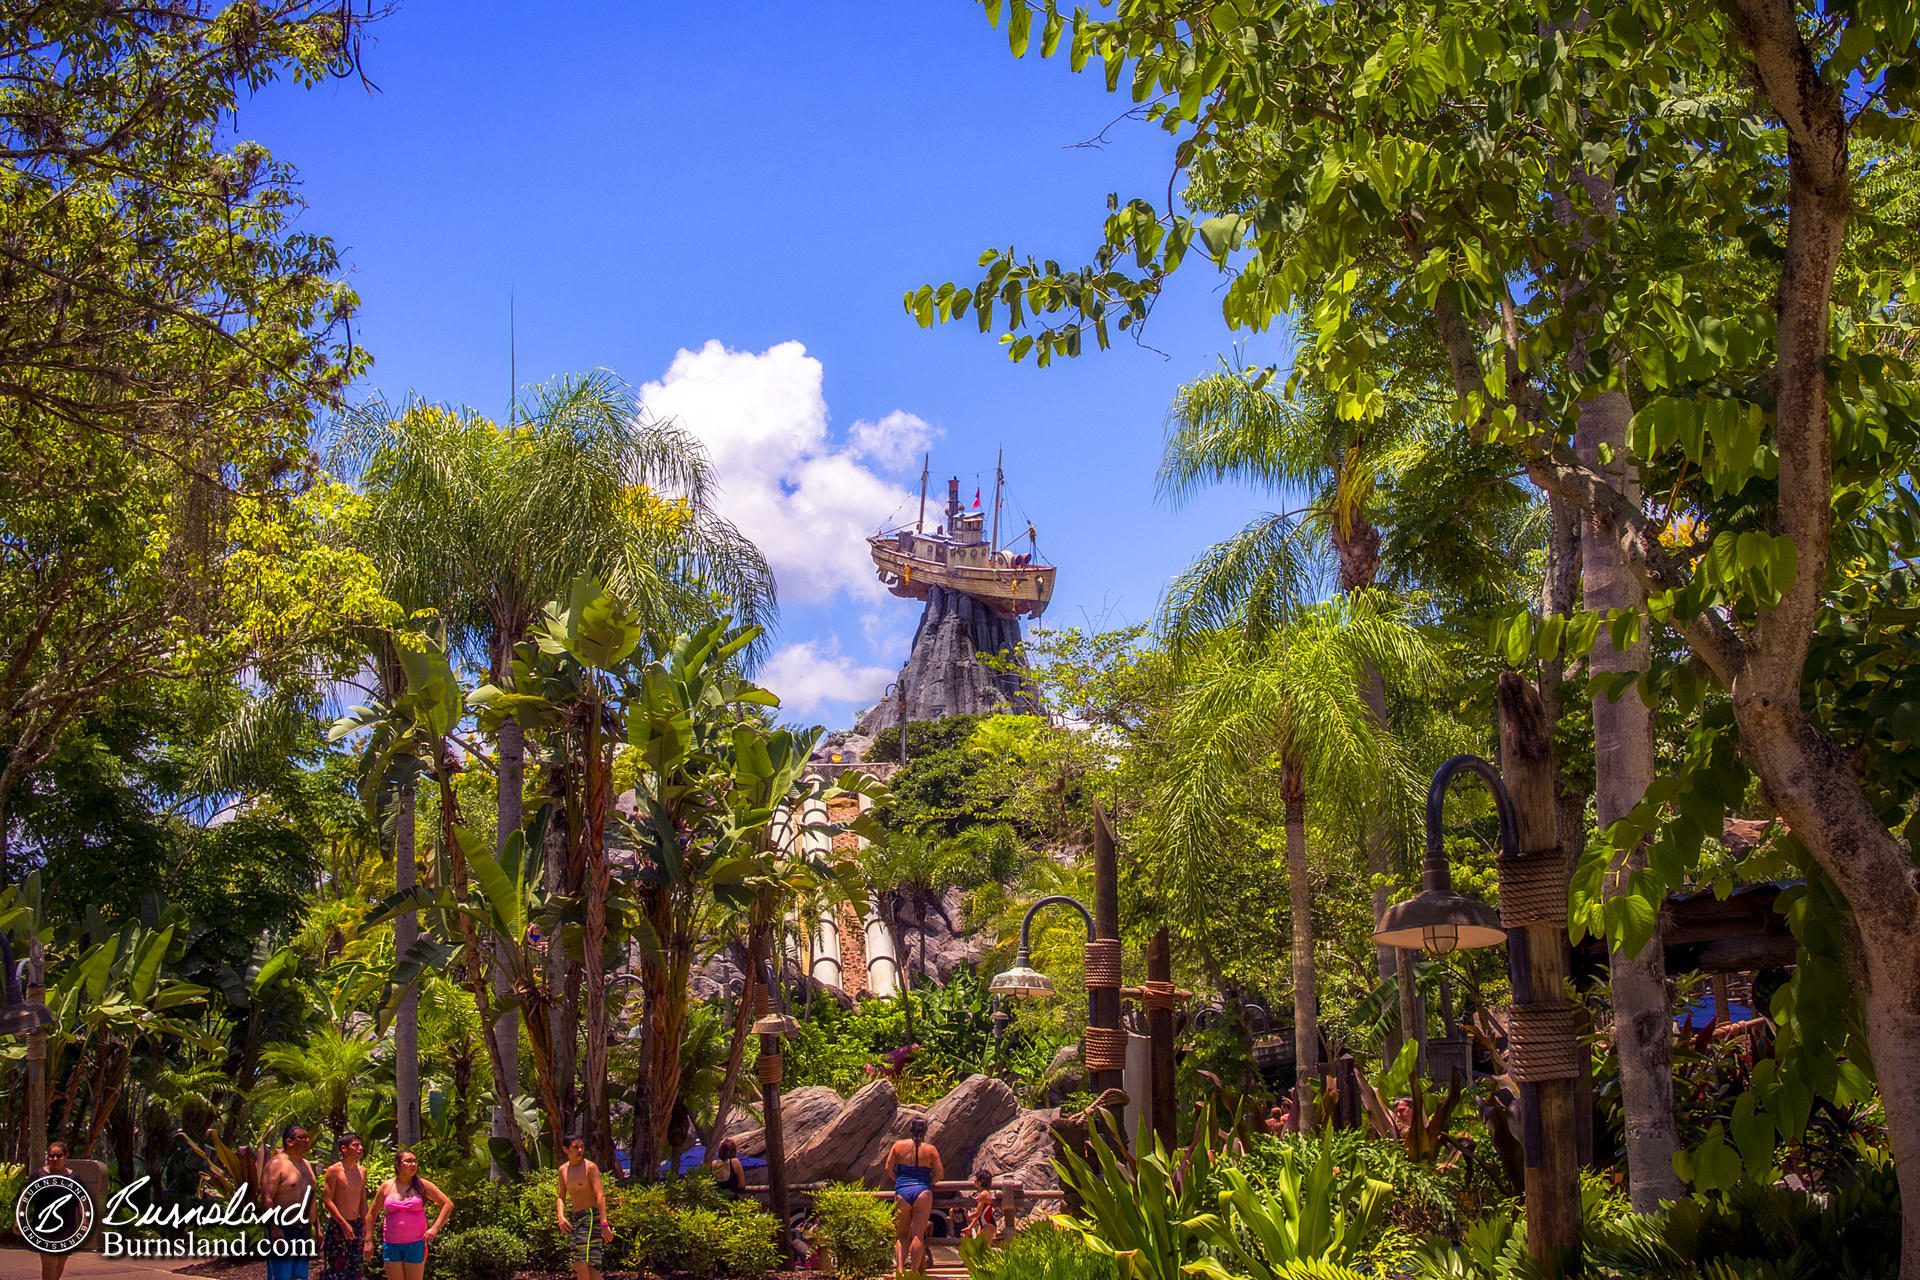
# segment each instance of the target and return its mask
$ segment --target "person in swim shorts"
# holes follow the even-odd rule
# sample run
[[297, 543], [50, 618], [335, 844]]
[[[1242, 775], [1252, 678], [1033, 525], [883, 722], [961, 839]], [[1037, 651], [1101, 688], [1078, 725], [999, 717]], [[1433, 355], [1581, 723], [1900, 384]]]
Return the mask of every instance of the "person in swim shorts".
[[558, 1171], [557, 1218], [560, 1227], [570, 1238], [569, 1258], [576, 1280], [601, 1280], [602, 1247], [613, 1239], [600, 1170], [595, 1163], [585, 1158], [585, 1139], [578, 1134], [568, 1138], [565, 1148], [567, 1159]]

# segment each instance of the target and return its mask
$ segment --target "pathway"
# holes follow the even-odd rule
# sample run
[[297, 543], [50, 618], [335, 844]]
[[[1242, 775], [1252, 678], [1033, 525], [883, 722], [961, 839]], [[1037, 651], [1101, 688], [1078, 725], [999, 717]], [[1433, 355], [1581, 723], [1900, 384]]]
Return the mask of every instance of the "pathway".
[[[166, 1260], [131, 1259], [106, 1259], [96, 1253], [81, 1252], [71, 1256], [64, 1271], [65, 1280], [91, 1280], [95, 1278], [126, 1277], [141, 1280], [172, 1274], [200, 1259], [189, 1258]], [[0, 1280], [41, 1280], [41, 1256], [31, 1251], [19, 1248], [0, 1249]]]

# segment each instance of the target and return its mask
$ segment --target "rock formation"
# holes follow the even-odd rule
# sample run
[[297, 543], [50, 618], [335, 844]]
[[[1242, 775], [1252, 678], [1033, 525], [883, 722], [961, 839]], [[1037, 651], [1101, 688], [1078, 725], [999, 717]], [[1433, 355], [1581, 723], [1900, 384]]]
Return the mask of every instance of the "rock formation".
[[[1019, 619], [1002, 616], [972, 597], [940, 587], [932, 587], [900, 677], [908, 719], [925, 722], [954, 715], [1034, 710], [1031, 690], [1018, 674], [994, 672], [978, 656], [1013, 652], [1022, 638]], [[900, 722], [901, 701], [898, 697], [884, 700], [860, 719], [856, 732], [869, 736]]]
[[[803, 1087], [783, 1096], [782, 1118], [790, 1184], [845, 1180], [878, 1189], [886, 1186], [885, 1161], [892, 1142], [907, 1137], [911, 1120], [922, 1116], [928, 1121], [926, 1139], [940, 1151], [946, 1179], [965, 1180], [978, 1168], [990, 1168], [996, 1179], [1020, 1182], [1028, 1197], [1023, 1214], [1052, 1212], [1061, 1189], [1052, 1162], [1055, 1151], [1052, 1134], [1059, 1110], [1025, 1111], [1005, 1083], [978, 1073], [968, 1077], [931, 1108], [899, 1104], [893, 1082], [884, 1079], [871, 1082], [845, 1101], [827, 1086]], [[765, 1133], [743, 1114], [727, 1126], [743, 1155], [765, 1156]], [[748, 1170], [750, 1185], [766, 1185], [765, 1168]]]

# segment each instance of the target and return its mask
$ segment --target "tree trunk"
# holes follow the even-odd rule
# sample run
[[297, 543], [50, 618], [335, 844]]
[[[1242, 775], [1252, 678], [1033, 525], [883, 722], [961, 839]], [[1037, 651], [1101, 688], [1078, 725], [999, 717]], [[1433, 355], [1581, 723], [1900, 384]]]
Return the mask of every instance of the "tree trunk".
[[[1631, 1199], [1635, 1212], [1647, 1213], [1685, 1193], [1672, 1162], [1678, 1146], [1672, 1079], [1673, 1030], [1667, 995], [1664, 953], [1656, 934], [1634, 956], [1616, 950], [1609, 958]], [[1654, 777], [1652, 711], [1631, 688], [1616, 700], [1599, 687], [1602, 676], [1648, 670], [1649, 646], [1645, 638], [1623, 650], [1614, 648], [1608, 627], [1601, 627], [1589, 661], [1596, 685], [1592, 701], [1596, 779], [1596, 819], [1602, 830], [1637, 806]], [[1624, 394], [1607, 391], [1581, 406], [1575, 446], [1581, 457], [1633, 503], [1640, 501], [1638, 484], [1625, 468], [1631, 406]], [[1586, 608], [1604, 614], [1617, 609], [1644, 612], [1646, 594], [1611, 534], [1587, 521], [1582, 533], [1583, 594]], [[1608, 880], [1607, 894], [1625, 891], [1628, 876], [1646, 866], [1645, 852], [1638, 848], [1615, 861]], [[1611, 181], [1589, 179], [1595, 208], [1613, 208]], [[1575, 341], [1571, 359], [1585, 365], [1585, 343]], [[1601, 445], [1610, 447], [1614, 462], [1600, 462]]]
[[[1318, 1063], [1317, 989], [1310, 903], [1310, 885], [1307, 852], [1303, 760], [1291, 752], [1283, 761], [1281, 774], [1289, 890], [1296, 1078], [1300, 1083], [1316, 1079]], [[1299, 1089], [1300, 1130], [1311, 1131], [1315, 1122], [1315, 1103], [1310, 1089]]]
[[[1541, 599], [1541, 616], [1571, 616], [1577, 602], [1582, 572], [1582, 523], [1578, 507], [1563, 497], [1550, 494], [1547, 560]], [[1556, 825], [1560, 846], [1571, 867], [1584, 851], [1585, 810], [1592, 791], [1586, 780], [1570, 776], [1558, 751], [1554, 757]], [[1538, 689], [1549, 725], [1557, 730], [1565, 709], [1562, 691], [1567, 669], [1563, 646], [1542, 662]]]
[[[401, 1148], [416, 1146], [421, 1138], [421, 1099], [418, 1033], [418, 983], [404, 994], [394, 1022], [396, 1105], [396, 1140]], [[395, 838], [394, 851], [396, 888], [403, 891], [417, 886], [416, 789], [411, 778], [399, 785], [395, 805]], [[394, 924], [396, 957], [403, 957], [416, 943], [419, 931], [417, 911], [407, 911], [396, 917]]]
[[[608, 762], [601, 760], [600, 705], [596, 698], [588, 702], [583, 757], [585, 785], [585, 859], [588, 877], [583, 953], [587, 1005], [585, 1059], [588, 1122], [593, 1130], [589, 1148], [603, 1168], [615, 1168], [607, 1091], [607, 1067], [609, 1026], [604, 959], [606, 932], [606, 898], [610, 888], [610, 874], [605, 851], [605, 830], [608, 813]], [[641, 1169], [640, 1152], [633, 1152], [635, 1170]]]
[[[564, 1137], [575, 1131], [575, 1121], [578, 1031], [580, 1024], [580, 975], [556, 937], [546, 941], [546, 981], [553, 1000], [546, 1013]], [[550, 894], [576, 894], [580, 888], [573, 870], [578, 807], [571, 796], [568, 766], [563, 758], [554, 762], [547, 774], [548, 798], [562, 805], [562, 819], [549, 824], [545, 837], [543, 887]]]
[[758, 919], [760, 913], [756, 911], [754, 920], [750, 924], [746, 954], [746, 977], [735, 1014], [733, 1034], [727, 1063], [715, 1110], [715, 1117], [706, 1139], [706, 1144], [711, 1154], [724, 1135], [744, 1062], [744, 1051], [754, 1020], [753, 990], [763, 957], [761, 951], [763, 930]]
[[[516, 719], [510, 715], [502, 720], [497, 733], [497, 817], [496, 854], [503, 852], [509, 836], [522, 827], [525, 750], [524, 734]], [[519, 1043], [520, 1019], [518, 1012], [506, 1008], [492, 1030], [496, 1052], [504, 1064], [507, 1087], [516, 1094], [520, 1087]], [[514, 995], [510, 977], [512, 958], [509, 949], [525, 940], [495, 939], [494, 992], [504, 1008]], [[496, 1138], [511, 1137], [512, 1109], [510, 1099], [496, 1104], [491, 1117], [491, 1135]], [[509, 675], [497, 662], [493, 678], [499, 682]], [[554, 1134], [556, 1162], [562, 1151], [561, 1136]]]
[[[464, 952], [464, 978], [480, 1015], [483, 1043], [486, 1050], [495, 1098], [511, 1099], [513, 1095], [507, 1084], [504, 1061], [490, 1032], [494, 1020], [489, 977], [490, 949], [481, 942], [471, 917], [461, 912], [458, 917]], [[447, 753], [444, 742], [435, 742], [436, 775], [441, 801], [441, 838], [449, 860], [456, 894], [465, 899], [469, 891], [465, 857], [455, 834], [458, 823], [457, 803], [451, 779], [444, 765]], [[516, 1132], [510, 1128], [503, 1140], [511, 1144], [516, 1169], [525, 1170], [527, 1162]]]
[[[1380, 535], [1374, 524], [1355, 512], [1343, 523], [1336, 520], [1332, 535], [1341, 593], [1349, 595], [1373, 586], [1380, 566]], [[1391, 892], [1385, 881], [1393, 875], [1392, 855], [1393, 833], [1384, 803], [1379, 805], [1366, 837], [1367, 866], [1371, 878], [1370, 901], [1376, 926], [1390, 904]], [[1399, 949], [1381, 943], [1375, 947], [1380, 982], [1398, 984], [1402, 1018], [1387, 1034], [1382, 1050], [1389, 1062], [1397, 1057], [1406, 1035], [1413, 1033], [1410, 1016], [1414, 998], [1410, 957], [1398, 955]], [[1384, 729], [1389, 721], [1383, 679], [1370, 662], [1364, 666], [1360, 678], [1360, 693], [1377, 727]]]

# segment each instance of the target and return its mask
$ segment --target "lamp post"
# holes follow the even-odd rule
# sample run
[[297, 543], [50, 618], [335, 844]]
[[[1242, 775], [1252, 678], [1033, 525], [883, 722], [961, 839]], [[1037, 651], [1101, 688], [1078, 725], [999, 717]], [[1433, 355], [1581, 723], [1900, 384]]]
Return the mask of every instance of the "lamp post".
[[896, 697], [898, 708], [898, 725], [900, 737], [899, 763], [904, 769], [908, 761], [906, 691], [904, 678], [887, 684], [883, 697]]
[[[1509, 1014], [1508, 1069], [1520, 1092], [1529, 1255], [1554, 1270], [1568, 1266], [1578, 1250], [1579, 1198], [1574, 1087], [1584, 1053], [1575, 1031], [1574, 1008], [1563, 991], [1569, 970], [1566, 918], [1568, 871], [1555, 838], [1550, 749], [1544, 712], [1534, 688], [1511, 671], [1502, 676], [1499, 689], [1502, 757], [1514, 785], [1511, 793], [1499, 770], [1480, 758], [1464, 754], [1445, 761], [1435, 773], [1428, 794], [1422, 893], [1385, 911], [1374, 941], [1441, 954], [1507, 943], [1513, 1006]], [[1495, 797], [1501, 850], [1497, 861], [1501, 912], [1454, 892], [1442, 836], [1443, 807], [1449, 782], [1462, 771], [1481, 776]]]
[[5, 932], [0, 932], [0, 1009], [0, 1035], [25, 1036], [27, 1079], [25, 1154], [29, 1173], [44, 1164], [46, 1141], [46, 1029], [57, 1025], [57, 1018], [45, 1004], [37, 939], [30, 944], [31, 950], [25, 965], [30, 971], [26, 991], [21, 990], [20, 970]]

